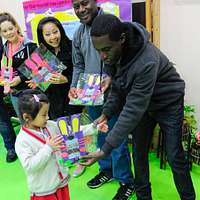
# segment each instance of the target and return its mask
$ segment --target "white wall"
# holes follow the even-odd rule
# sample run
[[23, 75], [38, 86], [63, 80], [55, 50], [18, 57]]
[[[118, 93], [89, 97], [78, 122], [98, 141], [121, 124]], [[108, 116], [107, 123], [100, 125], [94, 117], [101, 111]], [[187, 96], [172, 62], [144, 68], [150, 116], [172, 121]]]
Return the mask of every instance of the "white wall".
[[[200, 19], [200, 0], [160, 0], [161, 8], [161, 24], [160, 22], [161, 30], [161, 50], [168, 55], [171, 60], [177, 64], [177, 70], [179, 71], [186, 82], [186, 102], [190, 104], [195, 105], [197, 113], [196, 113], [199, 123], [199, 129], [200, 127], [200, 27], [199, 23]], [[21, 4], [22, 0], [0, 0], [0, 11], [9, 11], [16, 18], [22, 29], [24, 32], [25, 28], [23, 9]], [[140, 1], [138, 0], [133, 0], [133, 2]]]
[[0, 0], [0, 12], [5, 11], [6, 11], [12, 14], [15, 19], [16, 19], [20, 26], [22, 30], [23, 33], [25, 30], [24, 11], [23, 13], [23, 11], [22, 0]]
[[161, 20], [160, 24], [161, 30], [161, 50], [168, 55], [171, 60], [177, 64], [177, 70], [180, 72], [186, 83], [186, 103], [190, 104], [195, 105], [199, 128], [200, 128], [200, 27], [199, 23], [200, 19], [200, 0], [160, 0], [161, 8]]

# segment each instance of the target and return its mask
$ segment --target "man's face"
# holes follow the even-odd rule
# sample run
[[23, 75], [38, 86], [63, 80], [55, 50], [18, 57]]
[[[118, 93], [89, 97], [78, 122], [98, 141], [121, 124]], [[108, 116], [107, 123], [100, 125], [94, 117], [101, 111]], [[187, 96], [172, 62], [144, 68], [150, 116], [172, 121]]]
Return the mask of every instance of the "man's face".
[[97, 15], [98, 11], [97, 5], [95, 0], [72, 0], [73, 7], [75, 12], [77, 16], [80, 20], [81, 23], [87, 24], [91, 24], [96, 15]]
[[108, 35], [103, 35], [105, 36], [97, 37], [92, 36], [92, 41], [95, 48], [99, 53], [101, 57], [101, 58], [104, 62], [106, 64], [112, 65], [117, 63], [121, 56], [122, 52], [122, 42], [121, 40], [117, 41], [112, 41], [110, 40]]

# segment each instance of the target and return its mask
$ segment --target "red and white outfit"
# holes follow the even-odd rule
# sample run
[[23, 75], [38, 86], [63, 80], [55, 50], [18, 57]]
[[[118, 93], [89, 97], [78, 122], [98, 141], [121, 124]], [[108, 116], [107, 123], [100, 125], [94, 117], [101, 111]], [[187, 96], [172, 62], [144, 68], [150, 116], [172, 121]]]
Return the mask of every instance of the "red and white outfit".
[[26, 172], [28, 181], [28, 187], [31, 194], [31, 200], [70, 200], [69, 196], [68, 185], [69, 177], [68, 170], [57, 163], [60, 158], [59, 153], [54, 152], [52, 148], [48, 144], [44, 143], [48, 135], [55, 135], [59, 133], [59, 130], [57, 126], [56, 122], [48, 120], [46, 128], [44, 132], [44, 130], [38, 131], [22, 127], [19, 134], [16, 139], [15, 148], [16, 152], [21, 163]]

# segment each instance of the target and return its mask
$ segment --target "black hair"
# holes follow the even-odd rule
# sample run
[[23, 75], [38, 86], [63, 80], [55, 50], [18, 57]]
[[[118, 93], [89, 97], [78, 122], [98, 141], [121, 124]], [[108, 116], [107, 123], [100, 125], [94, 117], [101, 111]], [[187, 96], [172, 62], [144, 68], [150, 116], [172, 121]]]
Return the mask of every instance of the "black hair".
[[18, 94], [19, 98], [19, 102], [18, 103], [19, 107], [20, 119], [23, 125], [25, 122], [23, 118], [23, 114], [26, 113], [30, 115], [32, 119], [36, 119], [35, 118], [40, 110], [44, 102], [45, 103], [49, 104], [49, 101], [46, 95], [39, 90], [35, 89], [27, 89], [22, 91]]
[[60, 45], [61, 52], [62, 51], [67, 48], [68, 51], [71, 52], [71, 42], [69, 38], [67, 36], [62, 25], [59, 20], [54, 17], [46, 17], [42, 19], [41, 19], [38, 25], [37, 29], [37, 33], [38, 43], [41, 44], [41, 43], [45, 45], [49, 51], [53, 52], [55, 51], [53, 47], [46, 43], [46, 42], [43, 36], [43, 26], [49, 22], [55, 24], [58, 28], [60, 32], [61, 36]]
[[98, 37], [108, 35], [110, 40], [113, 41], [119, 41], [123, 32], [125, 35], [125, 41], [123, 45], [123, 50], [122, 55], [123, 53], [127, 54], [128, 51], [129, 53], [131, 49], [131, 54], [133, 55], [137, 53], [140, 50], [144, 43], [144, 39], [143, 38], [137, 29], [132, 26], [131, 27], [129, 22], [121, 22], [119, 18], [111, 14], [102, 14], [104, 15], [100, 15], [95, 18], [92, 24], [91, 31], [91, 36]]
[[91, 28], [91, 36], [99, 37], [101, 36], [108, 35], [110, 40], [113, 41], [119, 41], [121, 36], [121, 34], [125, 32], [125, 28], [123, 22], [119, 21], [121, 20], [115, 16], [111, 14], [104, 14], [96, 17], [93, 21]]

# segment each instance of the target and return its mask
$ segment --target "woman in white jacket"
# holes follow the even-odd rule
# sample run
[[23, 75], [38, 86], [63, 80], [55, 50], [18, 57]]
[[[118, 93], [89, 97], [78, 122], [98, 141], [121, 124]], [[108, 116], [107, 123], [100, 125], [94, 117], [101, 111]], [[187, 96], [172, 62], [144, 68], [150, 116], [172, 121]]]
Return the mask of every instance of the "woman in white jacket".
[[19, 97], [19, 106], [20, 116], [22, 123], [22, 127], [18, 136], [17, 137], [15, 146], [17, 154], [22, 165], [25, 170], [27, 177], [28, 181], [28, 185], [31, 195], [31, 200], [70, 200], [68, 186], [69, 176], [66, 168], [60, 166], [58, 161], [60, 158], [58, 149], [61, 148], [63, 144], [62, 137], [59, 133], [59, 129], [57, 127], [55, 122], [48, 120], [50, 118], [48, 117], [49, 103], [47, 97], [42, 93], [36, 90], [29, 89], [22, 92]]

